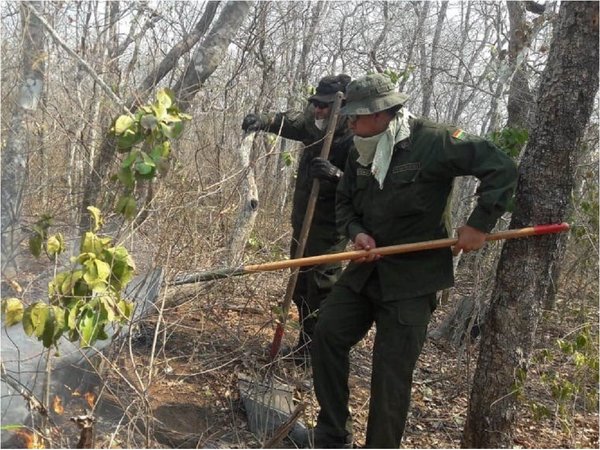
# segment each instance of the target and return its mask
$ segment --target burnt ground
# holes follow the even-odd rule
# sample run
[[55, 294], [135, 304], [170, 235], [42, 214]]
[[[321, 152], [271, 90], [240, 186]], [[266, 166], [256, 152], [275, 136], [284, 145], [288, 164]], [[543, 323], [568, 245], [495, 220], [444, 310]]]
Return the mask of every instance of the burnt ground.
[[[111, 388], [104, 398], [128, 409], [127, 417], [115, 431], [114, 422], [110, 434], [97, 430], [97, 446], [216, 448], [260, 448], [267, 436], [259, 437], [250, 432], [237, 385], [238, 373], [261, 379], [269, 364], [267, 348], [272, 339], [275, 326], [277, 303], [284, 295], [286, 278], [280, 273], [263, 273], [214, 282], [167, 288], [157, 302], [160, 312], [144, 322], [121, 352], [111, 357], [116, 369], [107, 373], [107, 383]], [[555, 374], [594, 393], [597, 379], [576, 366], [573, 358], [560, 352], [556, 344], [557, 339], [575, 335], [585, 322], [591, 323], [597, 339], [597, 307], [590, 311], [577, 305], [568, 308], [560, 302], [557, 309], [546, 313], [538, 331], [538, 343], [527, 381], [522, 392], [513, 448], [598, 448], [598, 410], [597, 397], [586, 405], [583, 391], [575, 395], [564, 394], [562, 403], [555, 401], [559, 397], [547, 374]], [[413, 401], [402, 446], [408, 448], [458, 448], [465, 420], [469, 393], [478, 352], [478, 339], [458, 349], [442, 341], [427, 340], [414, 376]], [[350, 386], [356, 445], [363, 445], [368, 410], [371, 350], [374, 329], [352, 352]], [[301, 420], [309, 427], [313, 426], [318, 409], [310, 384], [311, 370], [298, 368], [291, 362], [279, 359], [271, 369], [276, 377], [295, 388], [294, 400], [308, 404]], [[295, 310], [288, 322], [284, 343], [292, 344], [296, 336]], [[439, 307], [430, 328], [435, 328], [452, 309], [451, 303]], [[294, 449], [294, 444], [286, 439], [280, 446]]]

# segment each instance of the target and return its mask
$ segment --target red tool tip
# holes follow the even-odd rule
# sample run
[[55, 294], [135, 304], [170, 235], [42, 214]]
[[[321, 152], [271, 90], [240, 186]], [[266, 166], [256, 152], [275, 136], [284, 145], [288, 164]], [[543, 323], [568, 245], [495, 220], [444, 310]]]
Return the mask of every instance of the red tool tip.
[[569, 230], [570, 226], [568, 223], [564, 222], [559, 224], [537, 225], [533, 227], [536, 235], [546, 234], [557, 233], [563, 232]]

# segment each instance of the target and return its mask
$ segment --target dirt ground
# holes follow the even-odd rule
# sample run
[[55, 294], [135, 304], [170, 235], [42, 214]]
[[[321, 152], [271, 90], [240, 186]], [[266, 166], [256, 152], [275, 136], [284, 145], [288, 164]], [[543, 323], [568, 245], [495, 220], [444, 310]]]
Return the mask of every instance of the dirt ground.
[[[238, 374], [261, 378], [269, 366], [267, 348], [273, 337], [277, 304], [284, 296], [286, 278], [280, 273], [263, 273], [206, 283], [166, 288], [157, 302], [158, 313], [147, 319], [131, 338], [131, 349], [111, 357], [121, 369], [118, 376], [110, 372], [107, 385], [113, 386], [104, 399], [127, 406], [129, 426], [123, 421], [117, 431], [112, 423], [110, 436], [97, 429], [96, 445], [117, 447], [260, 448], [268, 436], [256, 436], [250, 431], [237, 386]], [[466, 414], [469, 392], [478, 352], [478, 340], [460, 349], [428, 338], [415, 373], [412, 404], [402, 446], [406, 448], [459, 448]], [[598, 404], [584, 407], [581, 398], [569, 406], [567, 414], [558, 410], [550, 385], [542, 380], [542, 374], [552, 370], [566, 378], [576, 376], [573, 361], [566, 357], [558, 357], [547, 362], [533, 362], [522, 396], [514, 439], [514, 448], [598, 448]], [[374, 330], [351, 353], [351, 400], [356, 446], [363, 446], [368, 410], [371, 350]], [[297, 368], [291, 361], [276, 360], [271, 369], [276, 378], [295, 387], [294, 400], [308, 405], [300, 420], [309, 428], [313, 426], [318, 409], [312, 389], [310, 369]], [[546, 349], [559, 354], [555, 342], [581, 323], [562, 316], [559, 324], [554, 311], [545, 316], [538, 331], [536, 355]], [[292, 344], [297, 334], [294, 311], [286, 328], [284, 343]], [[450, 303], [438, 307], [430, 329], [434, 329], [453, 307]], [[280, 447], [295, 448], [295, 443], [284, 439]], [[597, 323], [597, 310], [589, 312], [592, 325]], [[547, 408], [546, 415], [539, 418], [540, 404]]]

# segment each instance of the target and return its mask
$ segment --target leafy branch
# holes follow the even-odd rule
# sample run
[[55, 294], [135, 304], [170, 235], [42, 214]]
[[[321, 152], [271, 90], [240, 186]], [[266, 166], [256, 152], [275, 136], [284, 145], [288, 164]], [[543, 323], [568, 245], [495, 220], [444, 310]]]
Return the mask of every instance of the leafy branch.
[[127, 154], [123, 160], [119, 171], [115, 176], [125, 188], [125, 194], [119, 199], [116, 210], [128, 219], [132, 219], [137, 213], [137, 204], [133, 195], [138, 181], [151, 181], [159, 175], [164, 175], [168, 171], [171, 152], [171, 144], [170, 140], [178, 138], [182, 134], [184, 121], [191, 120], [191, 116], [181, 112], [173, 102], [174, 96], [169, 89], [160, 89], [154, 103], [140, 107], [133, 115], [122, 115], [117, 118], [111, 132], [116, 136], [118, 152]]
[[[94, 207], [87, 207], [93, 219], [92, 229], [82, 236], [78, 255], [71, 257], [72, 269], [57, 273], [48, 286], [48, 302], [37, 301], [27, 306], [18, 298], [2, 299], [2, 313], [6, 327], [21, 323], [27, 336], [35, 336], [47, 348], [53, 346], [58, 349], [58, 341], [63, 334], [71, 341], [79, 341], [81, 347], [91, 346], [98, 340], [107, 339], [106, 326], [111, 325], [116, 328], [128, 322], [132, 315], [133, 304], [122, 297], [122, 292], [133, 277], [136, 265], [124, 246], [112, 246], [112, 237], [96, 235], [102, 225], [101, 211]], [[47, 236], [50, 221], [47, 217], [33, 229], [39, 231], [30, 240], [30, 246], [39, 257], [43, 246], [52, 259], [65, 250], [62, 238], [57, 235]], [[45, 242], [41, 241], [40, 236], [45, 237]]]

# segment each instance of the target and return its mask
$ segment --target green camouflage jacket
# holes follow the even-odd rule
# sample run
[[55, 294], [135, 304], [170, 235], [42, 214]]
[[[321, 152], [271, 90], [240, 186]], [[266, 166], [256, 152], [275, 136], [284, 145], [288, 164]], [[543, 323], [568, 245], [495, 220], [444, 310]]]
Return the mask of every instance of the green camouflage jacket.
[[[504, 153], [490, 142], [468, 134], [459, 129], [433, 123], [425, 120], [416, 119], [411, 122], [411, 136], [396, 145], [382, 190], [371, 173], [371, 166], [363, 167], [357, 161], [358, 153], [352, 149], [341, 181], [338, 186], [336, 212], [339, 231], [353, 240], [360, 231], [372, 236], [379, 247], [448, 237], [444, 215], [454, 177], [472, 174], [480, 180], [477, 204], [466, 224], [488, 233], [506, 209], [516, 185], [517, 172], [515, 163]], [[453, 285], [452, 255], [449, 248], [390, 256], [386, 256], [375, 262], [364, 264], [350, 263], [339, 282], [357, 291], [361, 289], [373, 270], [377, 269], [382, 289], [384, 300], [395, 300], [428, 294]]]

